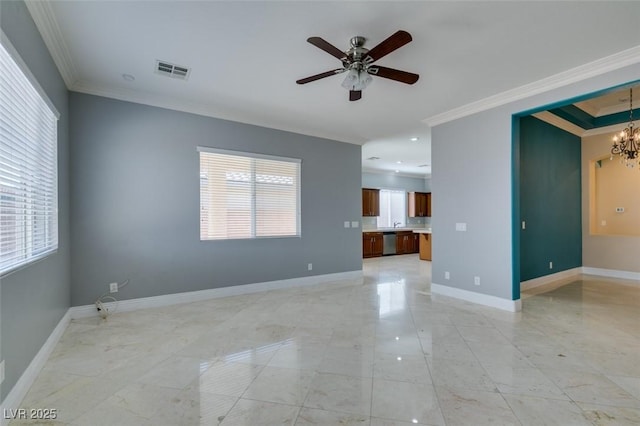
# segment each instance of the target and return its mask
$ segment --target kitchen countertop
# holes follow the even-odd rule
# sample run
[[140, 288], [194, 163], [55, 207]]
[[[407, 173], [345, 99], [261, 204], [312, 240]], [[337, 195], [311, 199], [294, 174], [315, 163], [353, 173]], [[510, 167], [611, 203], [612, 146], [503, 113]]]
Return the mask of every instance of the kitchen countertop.
[[382, 228], [362, 229], [362, 233], [371, 232], [404, 232], [427, 233], [431, 233], [431, 228], [419, 227], [401, 227], [397, 228]]
[[413, 233], [425, 233], [430, 234], [432, 233], [431, 228], [424, 228], [420, 229], [415, 229], [414, 228]]

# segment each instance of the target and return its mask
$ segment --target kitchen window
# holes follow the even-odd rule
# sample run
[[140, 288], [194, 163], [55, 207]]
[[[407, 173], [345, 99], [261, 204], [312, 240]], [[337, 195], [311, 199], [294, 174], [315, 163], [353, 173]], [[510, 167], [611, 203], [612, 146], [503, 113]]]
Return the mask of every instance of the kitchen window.
[[4, 275], [55, 252], [58, 247], [57, 119], [57, 112], [8, 41], [3, 37], [0, 46], [0, 275]]
[[404, 227], [406, 222], [407, 212], [407, 207], [406, 192], [402, 190], [396, 190], [380, 189], [380, 214], [377, 219], [377, 227], [381, 228]]
[[198, 146], [200, 161], [200, 240], [246, 239], [272, 237], [295, 237], [301, 235], [300, 202], [300, 182], [301, 160], [290, 158], [216, 149]]

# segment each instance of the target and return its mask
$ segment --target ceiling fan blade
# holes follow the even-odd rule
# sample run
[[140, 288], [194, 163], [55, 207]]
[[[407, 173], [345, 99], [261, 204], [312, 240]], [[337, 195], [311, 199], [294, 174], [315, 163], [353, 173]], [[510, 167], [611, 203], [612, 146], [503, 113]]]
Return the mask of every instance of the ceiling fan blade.
[[402, 30], [401, 29], [370, 50], [364, 60], [366, 64], [374, 62], [410, 42], [412, 39], [411, 35], [407, 32]]
[[417, 74], [381, 66], [371, 66], [366, 70], [369, 74], [409, 84], [413, 84], [419, 79], [419, 75]]
[[346, 53], [340, 50], [320, 37], [311, 37], [306, 40], [311, 44], [330, 54], [340, 60], [346, 59]]
[[305, 78], [297, 80], [296, 83], [299, 84], [305, 84], [311, 82], [337, 74], [339, 74], [346, 71], [345, 69], [341, 68], [325, 72]]
[[355, 91], [351, 90], [353, 91], [349, 91], [349, 100], [352, 101], [356, 101], [361, 99], [362, 95], [362, 91]]

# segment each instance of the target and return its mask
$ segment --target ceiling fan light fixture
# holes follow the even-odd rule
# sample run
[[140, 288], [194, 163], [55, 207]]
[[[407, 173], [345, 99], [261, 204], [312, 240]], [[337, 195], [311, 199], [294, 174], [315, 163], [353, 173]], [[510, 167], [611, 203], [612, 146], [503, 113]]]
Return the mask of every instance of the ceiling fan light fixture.
[[366, 71], [362, 70], [358, 70], [352, 67], [347, 73], [342, 85], [345, 89], [352, 91], [360, 91], [366, 88], [371, 82], [372, 78]]

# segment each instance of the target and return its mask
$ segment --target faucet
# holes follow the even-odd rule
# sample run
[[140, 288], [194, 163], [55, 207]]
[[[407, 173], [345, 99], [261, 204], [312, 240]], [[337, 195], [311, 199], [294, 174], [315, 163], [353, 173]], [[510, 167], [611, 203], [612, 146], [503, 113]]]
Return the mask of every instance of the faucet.
[[394, 222], [393, 224], [393, 228], [395, 228], [400, 225], [401, 225], [401, 222]]

